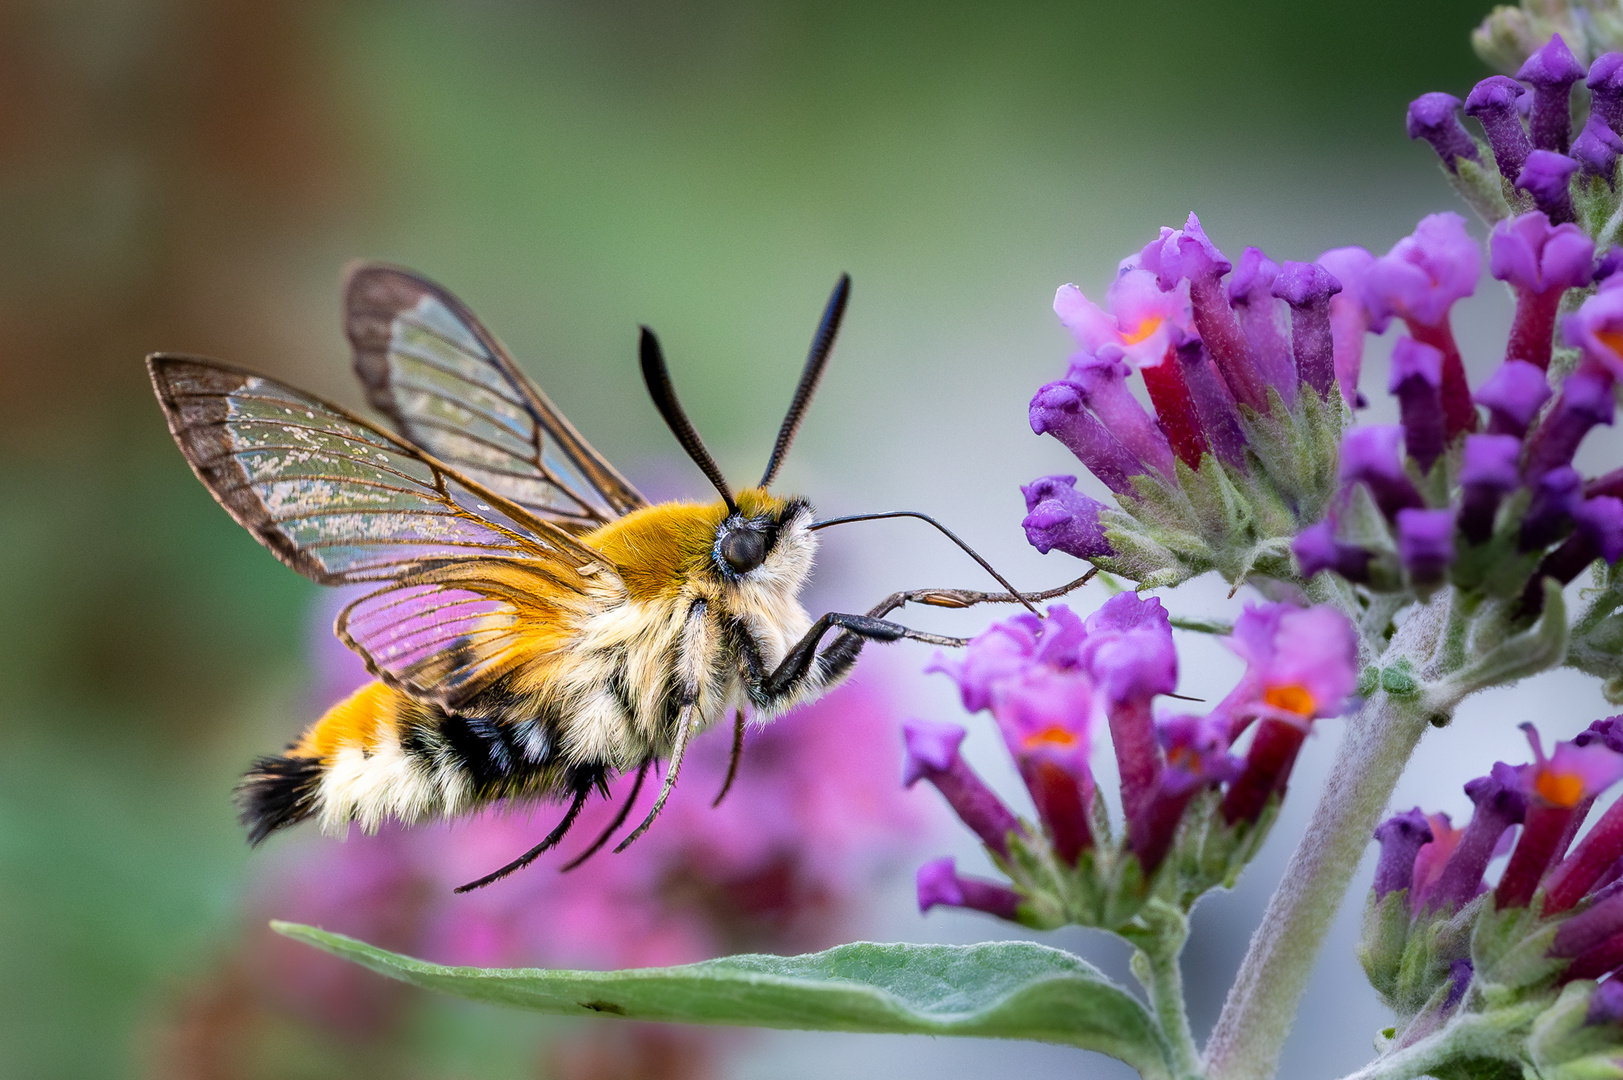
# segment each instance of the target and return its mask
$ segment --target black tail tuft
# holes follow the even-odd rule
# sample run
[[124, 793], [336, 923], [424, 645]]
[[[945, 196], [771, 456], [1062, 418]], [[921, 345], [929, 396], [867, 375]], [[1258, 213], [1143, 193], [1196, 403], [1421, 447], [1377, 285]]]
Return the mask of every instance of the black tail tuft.
[[236, 797], [241, 812], [240, 819], [248, 831], [250, 845], [256, 846], [275, 830], [298, 823], [314, 814], [322, 768], [320, 759], [290, 755], [266, 757], [256, 760], [237, 788]]

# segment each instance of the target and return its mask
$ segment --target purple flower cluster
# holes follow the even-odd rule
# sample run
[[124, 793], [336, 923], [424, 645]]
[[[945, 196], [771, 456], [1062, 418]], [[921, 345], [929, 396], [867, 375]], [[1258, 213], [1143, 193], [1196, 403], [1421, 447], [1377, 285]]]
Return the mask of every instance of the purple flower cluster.
[[[1337, 488], [1336, 463], [1348, 407], [1363, 403], [1358, 387], [1365, 337], [1400, 319], [1410, 332], [1398, 345], [1391, 389], [1402, 401], [1409, 453], [1427, 469], [1481, 425], [1449, 319], [1454, 304], [1475, 291], [1482, 255], [1457, 214], [1430, 215], [1383, 256], [1355, 247], [1331, 249], [1314, 262], [1277, 264], [1256, 248], [1247, 248], [1236, 269], [1206, 237], [1195, 217], [1124, 262], [1101, 310], [1070, 284], [1060, 289], [1054, 308], [1080, 344], [1065, 378], [1041, 387], [1030, 406], [1032, 430], [1057, 437], [1117, 498], [1119, 513], [1076, 490], [1074, 476], [1045, 476], [1024, 487], [1028, 540], [1042, 552], [1058, 549], [1144, 582], [1156, 561], [1182, 560], [1183, 576], [1215, 567], [1235, 581], [1254, 570], [1290, 579], [1296, 568], [1268, 563], [1268, 553], [1322, 519]], [[1494, 234], [1493, 270], [1526, 295], [1515, 340], [1542, 341], [1545, 367], [1556, 308], [1568, 288], [1589, 283], [1594, 248], [1576, 227], [1550, 227], [1544, 219], [1528, 215]], [[1357, 469], [1378, 458], [1393, 511], [1424, 508], [1406, 497], [1400, 463], [1382, 458], [1392, 433], [1354, 436], [1350, 445]], [[1220, 462], [1253, 510], [1230, 519], [1201, 512], [1204, 461]], [[1361, 575], [1369, 556], [1334, 545], [1334, 525], [1304, 541], [1315, 570], [1327, 566]], [[1435, 574], [1438, 522], [1421, 516], [1404, 527], [1416, 566]], [[1137, 371], [1155, 411], [1148, 414], [1129, 390], [1129, 378]], [[1191, 533], [1207, 548], [1191, 554]], [[1284, 411], [1294, 426], [1276, 426]]]
[[[1585, 70], [1558, 34], [1531, 54], [1516, 76], [1483, 79], [1465, 100], [1431, 92], [1410, 105], [1408, 132], [1431, 143], [1457, 181], [1497, 171], [1514, 184], [1494, 189], [1487, 269], [1514, 292], [1516, 307], [1501, 366], [1473, 392], [1451, 324], [1452, 305], [1476, 290], [1484, 255], [1457, 213], [1433, 214], [1381, 256], [1353, 246], [1326, 251], [1314, 263], [1276, 263], [1253, 247], [1231, 264], [1193, 217], [1124, 261], [1100, 308], [1069, 284], [1059, 290], [1054, 308], [1079, 345], [1065, 378], [1041, 387], [1030, 406], [1032, 428], [1060, 440], [1117, 499], [1111, 508], [1077, 490], [1075, 476], [1042, 477], [1025, 487], [1027, 539], [1042, 552], [1059, 549], [1146, 584], [1169, 584], [1214, 568], [1236, 583], [1252, 573], [1304, 581], [1325, 570], [1373, 591], [1427, 594], [1444, 585], [1515, 596], [1523, 616], [1541, 609], [1546, 578], [1565, 585], [1596, 560], [1623, 557], [1623, 472], [1586, 480], [1571, 467], [1578, 445], [1594, 426], [1612, 423], [1615, 385], [1623, 368], [1623, 251], [1596, 256], [1594, 207], [1615, 205], [1623, 118], [1623, 53], [1607, 53]], [[1343, 430], [1348, 414], [1337, 412], [1329, 435], [1312, 429], [1313, 403], [1361, 405], [1358, 382], [1366, 333], [1383, 333], [1396, 319], [1408, 331], [1395, 342], [1388, 390], [1398, 399], [1401, 423]], [[1589, 119], [1574, 132], [1573, 88], [1587, 77]], [[1146, 412], [1128, 387], [1137, 372], [1154, 412]], [[1461, 123], [1460, 112], [1478, 121], [1488, 141], [1480, 145]], [[1205, 462], [1221, 466], [1228, 485], [1216, 493]], [[1269, 426], [1281, 409], [1295, 419], [1292, 432]], [[1599, 288], [1572, 313], [1574, 292]], [[1273, 558], [1286, 545], [1295, 561]]]
[[[1494, 167], [1527, 209], [1535, 207], [1556, 224], [1574, 222], [1579, 215], [1577, 207], [1592, 184], [1615, 190], [1618, 158], [1623, 146], [1623, 53], [1611, 52], [1599, 56], [1586, 72], [1558, 32], [1528, 57], [1514, 78], [1497, 74], [1478, 83], [1463, 102], [1447, 93], [1426, 93], [1409, 105], [1408, 135], [1429, 141], [1451, 176], [1487, 167], [1482, 148], [1463, 126], [1458, 115], [1461, 110], [1481, 126]], [[1573, 89], [1582, 80], [1586, 85], [1590, 106], [1587, 121], [1574, 139]]]
[[[1475, 809], [1465, 828], [1454, 827], [1446, 814], [1424, 815], [1418, 808], [1390, 817], [1374, 831], [1381, 848], [1359, 953], [1372, 983], [1399, 1015], [1395, 1046], [1410, 1046], [1450, 1022], [1461, 1008], [1492, 1010], [1492, 1004], [1466, 993], [1473, 979], [1542, 997], [1555, 1007], [1544, 1016], [1532, 1041], [1534, 1058], [1546, 1064], [1582, 1051], [1588, 1043], [1560, 1026], [1617, 1022], [1623, 1010], [1608, 1011], [1608, 1003], [1623, 1000], [1616, 989], [1589, 1001], [1590, 980], [1623, 973], [1623, 802], [1612, 806], [1574, 843], [1598, 797], [1623, 776], [1623, 718], [1611, 716], [1546, 754], [1531, 725], [1525, 725], [1534, 759], [1524, 765], [1495, 764], [1489, 774], [1464, 785]], [[1484, 880], [1492, 859], [1509, 855], [1496, 886]], [[1611, 1075], [1580, 1071], [1576, 1073], [1540, 1071], [1540, 1075]], [[1559, 1004], [1578, 997], [1576, 1014]], [[1613, 1044], [1616, 1038], [1604, 1033], [1599, 1042]], [[1620, 985], [1615, 976], [1601, 987]]]
[[[1329, 608], [1272, 604], [1248, 607], [1227, 642], [1248, 666], [1236, 688], [1208, 715], [1155, 717], [1154, 701], [1176, 690], [1178, 661], [1167, 614], [1158, 600], [1123, 592], [1084, 620], [1063, 606], [1051, 607], [1045, 619], [1025, 613], [994, 625], [972, 641], [959, 662], [938, 657], [931, 667], [955, 679], [966, 711], [989, 711], [1033, 801], [1040, 825], [1025, 823], [978, 777], [958, 752], [966, 731], [957, 725], [918, 720], [905, 725], [904, 784], [930, 781], [1015, 881], [1015, 886], [958, 876], [950, 859], [928, 863], [917, 875], [920, 909], [941, 905], [968, 907], [1041, 926], [1042, 885], [1021, 869], [1031, 861], [1017, 853], [1046, 849], [1061, 868], [1085, 870], [1110, 845], [1089, 759], [1101, 722], [1107, 727], [1117, 760], [1126, 833], [1117, 855], [1134, 857], [1146, 882], [1166, 863], [1190, 804], [1203, 792], [1217, 793], [1209, 808], [1227, 827], [1254, 826], [1284, 792], [1297, 752], [1314, 719], [1342, 714], [1356, 683], [1355, 640], [1348, 620]], [[1243, 757], [1231, 753], [1234, 742], [1254, 724], [1257, 728]]]
[[[1053, 435], [1122, 501], [1140, 499], [1144, 481], [1176, 491], [1180, 485], [1179, 464], [1197, 472], [1208, 457], [1233, 470], [1248, 471], [1255, 418], [1297, 408], [1306, 394], [1324, 401], [1344, 368], [1356, 375], [1357, 358], [1338, 356], [1334, 312], [1342, 284], [1327, 268], [1315, 263], [1276, 263], [1255, 247], [1246, 249], [1237, 269], [1207, 237], [1193, 213], [1182, 230], [1161, 229], [1161, 236], [1122, 264], [1101, 309], [1072, 284], [1058, 289], [1054, 311], [1079, 343], [1065, 378], [1042, 387], [1030, 403], [1030, 423], [1036, 433]], [[1043, 552], [1056, 548], [1085, 559], [1109, 555], [1112, 550], [1098, 523], [1102, 505], [1074, 490], [1075, 477], [1045, 477], [1026, 487], [1028, 539]], [[1154, 413], [1146, 412], [1129, 387], [1133, 375], [1141, 375]]]
[[[1623, 473], [1585, 482], [1572, 467], [1575, 451], [1592, 428], [1613, 420], [1613, 386], [1623, 370], [1623, 280], [1612, 277], [1558, 328], [1564, 342], [1579, 350], [1581, 361], [1551, 389], [1551, 354], [1558, 310], [1566, 291], [1588, 285], [1598, 273], [1593, 244], [1574, 224], [1552, 225], [1541, 210], [1499, 222], [1490, 235], [1490, 271], [1516, 291], [1517, 309], [1505, 359], [1469, 400], [1470, 424], [1456, 427], [1448, 421], [1448, 357], [1419, 334], [1398, 339], [1394, 347], [1389, 389], [1399, 400], [1401, 424], [1358, 426], [1343, 439], [1339, 467], [1342, 488], [1325, 521], [1304, 530], [1292, 544], [1304, 579], [1324, 570], [1380, 592], [1409, 588], [1422, 595], [1449, 581], [1463, 588], [1525, 589], [1524, 610], [1537, 611], [1546, 577], [1565, 585], [1597, 558], [1615, 562], [1623, 550]], [[1424, 239], [1435, 260], [1461, 262], [1476, 249], [1462, 229], [1454, 240]]]
[[[1547, 756], [1531, 725], [1525, 725], [1535, 760], [1519, 767], [1497, 762], [1490, 773], [1464, 786], [1476, 809], [1465, 829], [1453, 829], [1446, 815], [1423, 816], [1417, 808], [1389, 819], [1375, 831], [1381, 847], [1372, 900], [1378, 904], [1391, 894], [1407, 890], [1407, 910], [1416, 924], [1449, 917], [1489, 890], [1483, 878], [1492, 858], [1508, 851], [1509, 858], [1491, 897], [1494, 911], [1535, 907], [1540, 919], [1562, 919], [1549, 947], [1549, 957], [1568, 962], [1558, 976], [1561, 981], [1600, 977], [1623, 968], [1623, 841], [1623, 803], [1613, 804], [1577, 843], [1573, 842], [1599, 795], [1623, 777], [1623, 716], [1597, 721], [1571, 742], [1561, 742]], [[1511, 829], [1522, 826], [1512, 845]]]

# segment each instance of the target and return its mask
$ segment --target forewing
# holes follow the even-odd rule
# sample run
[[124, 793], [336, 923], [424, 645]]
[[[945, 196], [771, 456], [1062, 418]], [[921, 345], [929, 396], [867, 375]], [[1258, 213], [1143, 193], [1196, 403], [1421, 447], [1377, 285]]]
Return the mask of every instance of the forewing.
[[362, 264], [351, 271], [346, 288], [346, 330], [353, 346], [355, 369], [374, 406], [388, 416], [407, 439], [469, 477], [539, 516], [574, 532], [587, 531], [648, 503], [579, 434], [517, 366], [496, 338], [450, 292], [406, 270], [378, 264]]
[[[591, 587], [585, 574], [606, 574], [600, 559], [563, 530], [530, 515], [410, 446], [352, 415], [274, 380], [193, 358], [154, 355], [148, 365], [172, 433], [199, 478], [231, 515], [288, 565], [321, 584], [388, 583], [389, 591], [422, 601], [369, 609], [365, 632], [346, 637], [383, 679], [419, 695], [452, 704], [543, 646], [563, 608], [584, 600]], [[526, 591], [538, 598], [523, 604]]]

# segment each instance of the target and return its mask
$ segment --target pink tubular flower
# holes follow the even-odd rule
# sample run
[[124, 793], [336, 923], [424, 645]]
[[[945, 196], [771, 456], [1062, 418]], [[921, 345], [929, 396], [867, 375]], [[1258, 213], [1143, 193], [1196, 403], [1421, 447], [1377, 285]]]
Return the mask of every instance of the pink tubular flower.
[[1303, 726], [1315, 719], [1342, 715], [1357, 684], [1356, 638], [1350, 622], [1333, 608], [1323, 605], [1303, 609], [1288, 604], [1248, 605], [1225, 644], [1247, 663], [1247, 671], [1238, 688], [1224, 701], [1228, 714], [1237, 719], [1236, 735], [1253, 718], [1275, 719]]
[[1561, 858], [1598, 794], [1623, 776], [1623, 757], [1600, 742], [1561, 742], [1547, 758], [1533, 725], [1523, 724], [1536, 759], [1520, 771], [1521, 789], [1528, 802], [1524, 829], [1495, 892], [1496, 908], [1527, 906], [1548, 869]]
[[1413, 234], [1398, 241], [1386, 255], [1377, 259], [1365, 278], [1372, 308], [1382, 314], [1403, 317], [1415, 339], [1440, 350], [1444, 357], [1442, 397], [1449, 438], [1475, 429], [1476, 421], [1462, 360], [1449, 323], [1449, 313], [1453, 303], [1473, 293], [1481, 268], [1480, 253], [1459, 215], [1450, 212], [1431, 215], [1421, 220]]
[[994, 716], [1059, 855], [1073, 864], [1080, 852], [1092, 843], [1087, 811], [1093, 796], [1093, 779], [1089, 765], [1095, 709], [1093, 683], [1081, 671], [1038, 665], [1027, 669], [1003, 689], [993, 707]]
[[1257, 821], [1271, 796], [1283, 793], [1296, 758], [1312, 720], [1342, 714], [1357, 683], [1356, 642], [1352, 625], [1338, 612], [1326, 606], [1303, 609], [1284, 604], [1249, 605], [1226, 644], [1247, 662], [1247, 672], [1237, 687], [1219, 706], [1217, 712], [1230, 718], [1230, 737], [1236, 736], [1253, 720], [1261, 720], [1240, 774], [1231, 785], [1221, 807], [1226, 821]]
[[1108, 312], [1089, 301], [1075, 285], [1066, 284], [1057, 291], [1054, 303], [1055, 313], [1085, 351], [1096, 356], [1107, 344], [1120, 347], [1123, 358], [1137, 368], [1152, 367], [1161, 364], [1176, 336], [1173, 331], [1189, 332], [1193, 324], [1187, 288], [1164, 292], [1158, 287], [1155, 274], [1126, 261], [1105, 294]]
[[1386, 255], [1376, 259], [1367, 276], [1367, 287], [1372, 307], [1384, 316], [1397, 316], [1429, 327], [1444, 325], [1454, 303], [1473, 294], [1481, 269], [1480, 250], [1468, 234], [1464, 218], [1450, 211], [1424, 217], [1411, 235], [1398, 241]]
[[1182, 230], [1162, 228], [1160, 238], [1142, 249], [1139, 265], [1156, 274], [1159, 287], [1169, 292], [1180, 288], [1186, 281], [1194, 328], [1206, 348], [1233, 400], [1262, 412], [1267, 410], [1266, 383], [1220, 279], [1231, 271], [1232, 265], [1206, 236], [1197, 216], [1191, 212]]
[[1537, 292], [1578, 287], [1589, 284], [1593, 271], [1594, 243], [1580, 228], [1570, 223], [1552, 226], [1544, 214], [1535, 210], [1495, 224], [1489, 240], [1489, 265], [1492, 276], [1517, 288]]
[[1152, 698], [1176, 690], [1177, 658], [1168, 615], [1157, 598], [1145, 599], [1128, 592], [1111, 598], [1088, 618], [1080, 660], [1100, 686], [1120, 771], [1124, 812], [1132, 819], [1156, 788], [1160, 767], [1160, 755], [1152, 717]]
[[958, 682], [964, 707], [972, 712], [989, 708], [1038, 810], [1039, 815], [1061, 857], [1072, 862], [1092, 842], [1088, 814], [1093, 792], [1093, 779], [1088, 762], [1097, 710], [1093, 679], [1081, 666], [1078, 650], [1085, 633], [1081, 620], [1065, 606], [1054, 606], [1045, 620], [1026, 613], [994, 625], [971, 642], [959, 664], [938, 655], [927, 670], [944, 672]]
[[1567, 223], [1552, 227], [1545, 214], [1537, 210], [1497, 223], [1490, 237], [1490, 273], [1515, 288], [1517, 296], [1516, 314], [1507, 343], [1505, 360], [1523, 360], [1543, 370], [1549, 367], [1554, 326], [1561, 299], [1567, 289], [1589, 285], [1593, 273], [1594, 243], [1575, 224]]
[[970, 713], [992, 708], [999, 689], [1016, 679], [1034, 664], [1046, 664], [1056, 667], [1076, 667], [1080, 664], [1079, 649], [1086, 633], [1082, 620], [1063, 605], [1054, 605], [1045, 619], [1030, 613], [1022, 613], [994, 624], [971, 641], [964, 652], [962, 661], [954, 661], [939, 653], [925, 671], [946, 673], [958, 684], [963, 706]]

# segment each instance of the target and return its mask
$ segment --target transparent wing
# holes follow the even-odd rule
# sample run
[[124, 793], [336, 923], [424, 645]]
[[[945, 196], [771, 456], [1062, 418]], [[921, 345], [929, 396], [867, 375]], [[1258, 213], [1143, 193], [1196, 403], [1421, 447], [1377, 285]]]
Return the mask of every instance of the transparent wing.
[[374, 406], [389, 417], [407, 439], [478, 483], [571, 532], [584, 532], [648, 503], [591, 448], [464, 305], [443, 288], [406, 270], [378, 264], [363, 264], [351, 270], [346, 288], [346, 331], [354, 348], [354, 367]]
[[[494, 680], [519, 665], [561, 647], [567, 634], [569, 601], [526, 564], [477, 560], [430, 567], [353, 603], [340, 614], [335, 629], [341, 640], [365, 657], [377, 675], [417, 696], [452, 706], [465, 705]], [[483, 707], [500, 709], [501, 701], [483, 703]]]
[[385, 432], [327, 403], [270, 379], [190, 357], [153, 356], [148, 365], [172, 433], [196, 474], [228, 512], [286, 564], [323, 585], [375, 582], [389, 587], [359, 603], [365, 608], [360, 630], [343, 636], [381, 678], [413, 694], [452, 705], [528, 657], [551, 647], [564, 611], [587, 602], [587, 594], [609, 574], [599, 557], [555, 525], [540, 520]]

